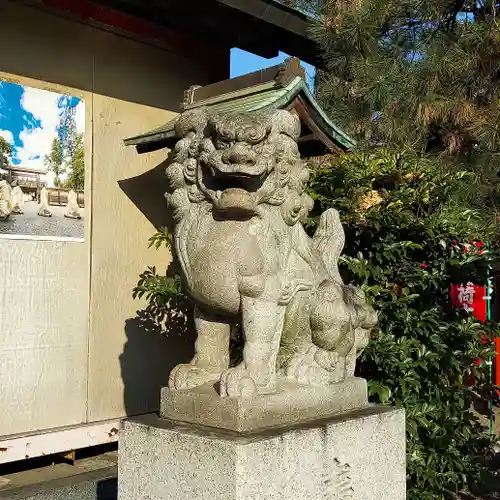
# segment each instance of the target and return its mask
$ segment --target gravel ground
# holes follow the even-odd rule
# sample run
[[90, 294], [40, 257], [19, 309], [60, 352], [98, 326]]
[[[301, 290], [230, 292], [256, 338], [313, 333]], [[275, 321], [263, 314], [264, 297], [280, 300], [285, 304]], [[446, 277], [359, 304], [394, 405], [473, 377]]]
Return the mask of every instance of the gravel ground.
[[61, 237], [84, 238], [84, 209], [81, 209], [82, 220], [64, 218], [66, 207], [53, 206], [49, 206], [49, 210], [53, 213], [51, 218], [37, 216], [40, 205], [35, 201], [25, 201], [24, 210], [24, 214], [20, 215], [12, 213], [7, 221], [0, 221], [0, 234], [7, 234]]

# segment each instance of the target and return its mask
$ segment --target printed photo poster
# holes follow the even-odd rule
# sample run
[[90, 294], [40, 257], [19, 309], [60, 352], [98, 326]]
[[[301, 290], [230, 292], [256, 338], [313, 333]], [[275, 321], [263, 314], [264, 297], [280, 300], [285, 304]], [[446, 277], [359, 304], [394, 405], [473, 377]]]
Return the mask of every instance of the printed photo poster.
[[33, 236], [84, 240], [85, 147], [84, 142], [85, 120], [85, 102], [78, 97], [0, 80], [0, 237], [14, 237], [19, 238]]

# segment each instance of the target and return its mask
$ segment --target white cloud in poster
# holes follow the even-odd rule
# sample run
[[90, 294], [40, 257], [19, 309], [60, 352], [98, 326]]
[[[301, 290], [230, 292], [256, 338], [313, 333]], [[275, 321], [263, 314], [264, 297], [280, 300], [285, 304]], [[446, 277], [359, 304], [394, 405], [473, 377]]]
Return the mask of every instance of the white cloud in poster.
[[[15, 155], [16, 163], [28, 168], [38, 170], [45, 170], [44, 157], [50, 153], [52, 142], [57, 135], [57, 128], [60, 122], [61, 114], [60, 99], [62, 94], [30, 87], [23, 87], [23, 93], [20, 104], [26, 113], [25, 117], [32, 116], [36, 120], [29, 124], [19, 133], [18, 140], [14, 140], [13, 134], [7, 130], [0, 130], [0, 135], [15, 145]], [[77, 133], [83, 133], [85, 129], [85, 104], [82, 99], [75, 108], [75, 123]], [[54, 176], [50, 171], [46, 176], [47, 186], [53, 186]], [[61, 176], [61, 180], [65, 180], [65, 176]]]
[[4, 97], [2, 94], [1, 90], [3, 86], [3, 84], [0, 80], [0, 117], [4, 117], [5, 115], [2, 111], [2, 109], [6, 107], [6, 102]]
[[8, 130], [0, 130], [0, 137], [2, 137], [10, 144], [14, 144], [14, 138], [12, 132]]
[[20, 134], [20, 139], [23, 143], [23, 147], [17, 149], [17, 157], [22, 165], [29, 168], [44, 170], [44, 156], [50, 152], [51, 144], [53, 139], [57, 133], [57, 127], [59, 123], [59, 113], [58, 102], [59, 94], [39, 89], [28, 87], [24, 87], [24, 93], [21, 100], [22, 107], [27, 111], [31, 112], [34, 117], [41, 122], [40, 128], [24, 129]]

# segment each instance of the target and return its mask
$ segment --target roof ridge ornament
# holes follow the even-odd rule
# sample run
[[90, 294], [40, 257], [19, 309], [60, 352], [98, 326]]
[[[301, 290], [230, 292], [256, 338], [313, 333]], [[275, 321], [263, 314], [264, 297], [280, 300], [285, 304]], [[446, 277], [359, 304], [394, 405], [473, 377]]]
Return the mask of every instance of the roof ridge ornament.
[[193, 85], [188, 88], [188, 89], [184, 91], [183, 100], [181, 104], [181, 110], [184, 110], [185, 107], [193, 103], [194, 101], [194, 95], [196, 90], [203, 87], [200, 85]]
[[280, 66], [278, 71], [274, 79], [277, 86], [284, 87], [294, 78], [298, 76], [305, 80], [306, 80], [306, 74], [304, 68], [302, 67], [299, 59], [295, 57], [288, 57]]

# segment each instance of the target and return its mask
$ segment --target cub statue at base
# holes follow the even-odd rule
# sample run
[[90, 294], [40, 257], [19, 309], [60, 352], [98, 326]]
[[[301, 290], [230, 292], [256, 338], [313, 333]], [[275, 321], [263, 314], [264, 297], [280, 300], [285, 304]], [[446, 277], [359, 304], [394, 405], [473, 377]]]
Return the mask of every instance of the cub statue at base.
[[[304, 191], [310, 174], [300, 156], [297, 144], [300, 133], [300, 122], [297, 116], [285, 110], [239, 114], [211, 114], [205, 107], [184, 112], [175, 124], [177, 138], [173, 161], [166, 169], [170, 189], [166, 196], [175, 224], [173, 240], [174, 253], [180, 264], [185, 288], [195, 303], [195, 324], [197, 335], [194, 357], [190, 363], [176, 366], [170, 376], [170, 390], [188, 389], [210, 382], [219, 382], [220, 396], [238, 396], [272, 392], [279, 378], [294, 380], [299, 384], [325, 386], [353, 377], [357, 355], [367, 345], [370, 330], [377, 322], [376, 312], [366, 303], [362, 290], [344, 284], [338, 270], [338, 260], [344, 244], [344, 233], [337, 211], [332, 209], [323, 212], [315, 235], [310, 239], [300, 222], [313, 207], [313, 201]], [[237, 367], [229, 367], [229, 344], [231, 328], [237, 324], [241, 325], [244, 339], [243, 360]]]

